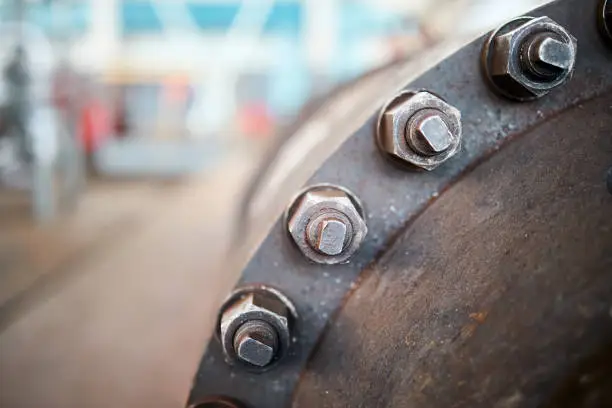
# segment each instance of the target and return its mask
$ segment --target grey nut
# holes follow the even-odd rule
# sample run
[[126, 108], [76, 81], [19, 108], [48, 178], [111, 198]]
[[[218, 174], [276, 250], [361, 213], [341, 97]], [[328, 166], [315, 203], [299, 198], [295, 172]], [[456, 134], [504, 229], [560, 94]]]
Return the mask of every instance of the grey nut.
[[577, 41], [564, 27], [547, 17], [520, 17], [505, 24], [493, 32], [485, 43], [483, 50], [483, 68], [494, 90], [506, 97], [521, 101], [531, 100], [544, 96], [552, 90], [566, 83], [572, 76], [576, 61]]
[[396, 160], [431, 171], [455, 155], [460, 150], [462, 134], [461, 117], [460, 111], [437, 96], [426, 91], [412, 92], [408, 91], [399, 94], [386, 104], [381, 111], [378, 122], [377, 135], [377, 141], [380, 149]]
[[329, 185], [321, 185], [311, 187], [297, 197], [290, 206], [287, 213], [287, 224], [288, 232], [299, 249], [308, 259], [317, 263], [326, 264], [335, 264], [345, 262], [355, 253], [360, 246], [367, 232], [367, 228], [361, 204], [354, 194], [343, 188]]
[[224, 353], [230, 363], [238, 362], [252, 368], [265, 368], [283, 356], [290, 344], [291, 316], [290, 306], [283, 299], [273, 293], [262, 290], [256, 290], [242, 294], [226, 304], [220, 316], [219, 327], [220, 337]]

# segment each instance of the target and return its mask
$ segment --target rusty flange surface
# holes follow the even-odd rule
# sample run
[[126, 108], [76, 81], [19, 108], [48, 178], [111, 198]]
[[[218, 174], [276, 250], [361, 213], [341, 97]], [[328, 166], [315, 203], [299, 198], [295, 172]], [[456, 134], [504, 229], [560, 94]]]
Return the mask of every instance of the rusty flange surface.
[[[370, 119], [337, 150], [312, 177], [308, 184], [331, 183], [344, 186], [363, 199], [367, 209], [368, 237], [349, 264], [321, 265], [309, 263], [290, 242], [281, 216], [245, 269], [240, 284], [261, 282], [275, 285], [293, 301], [300, 316], [295, 328], [295, 342], [281, 364], [264, 373], [255, 374], [226, 365], [219, 342], [212, 340], [208, 346], [195, 379], [190, 401], [196, 402], [212, 395], [225, 395], [243, 402], [248, 406], [269, 408], [290, 406], [300, 378], [318, 342], [350, 291], [359, 287], [339, 314], [339, 322], [358, 304], [357, 293], [370, 286], [379, 261], [390, 256], [389, 252], [398, 248], [396, 242], [402, 242], [413, 221], [439, 198], [456, 190], [450, 186], [469, 181], [473, 170], [513, 139], [529, 138], [533, 128], [554, 122], [554, 135], [560, 139], [567, 131], [553, 118], [571, 112], [591, 112], [601, 107], [591, 99], [604, 100], [612, 87], [612, 52], [605, 46], [593, 17], [599, 2], [595, 0], [564, 0], [532, 12], [532, 16], [547, 15], [568, 29], [578, 40], [578, 59], [572, 81], [538, 101], [525, 104], [512, 103], [497, 97], [487, 87], [480, 70], [480, 52], [485, 37], [475, 41], [406, 86], [405, 90], [429, 89], [461, 110], [463, 121], [463, 151], [432, 172], [409, 171], [389, 163], [377, 149], [374, 136], [378, 112], [372, 112]], [[327, 349], [339, 351], [331, 334], [325, 337], [296, 396], [298, 401], [315, 401], [315, 405], [295, 404], [299, 406], [325, 406], [325, 388], [318, 385], [329, 375], [338, 381], [345, 374], [336, 372], [332, 375], [316, 363]], [[403, 321], [395, 320], [393, 304], [388, 304], [386, 324], [381, 337], [394, 325], [402, 327]], [[603, 139], [581, 130], [582, 140], [597, 144], [601, 150], [610, 149]], [[550, 135], [549, 154], [557, 147], [558, 160], [563, 161], [563, 143]], [[465, 316], [449, 314], [446, 318], [462, 323]], [[472, 200], [486, 200], [488, 194], [484, 190]], [[339, 406], [340, 397], [336, 395], [329, 405]], [[310, 392], [320, 400], [302, 399]], [[378, 379], [393, 372], [378, 371]], [[385, 360], [381, 367], [398, 367]], [[336, 365], [337, 370], [348, 370], [350, 366]], [[431, 292], [431, 302], [440, 298]], [[364, 314], [352, 318], [367, 320]], [[596, 200], [602, 201], [604, 196], [592, 196]], [[602, 175], [599, 186], [606, 186]], [[383, 380], [372, 389], [385, 385]], [[369, 387], [361, 383], [363, 393]], [[364, 347], [363, 353], [375, 352]], [[359, 284], [360, 275], [367, 279]], [[333, 361], [339, 357], [326, 355]], [[364, 343], [355, 342], [357, 348]], [[466, 312], [480, 313], [475, 309]], [[374, 291], [373, 295], [385, 296]]]
[[[550, 401], [564, 377], [578, 369], [581, 363], [607, 347], [612, 351], [612, 198], [605, 185], [606, 171], [612, 161], [612, 93], [590, 101], [586, 101], [526, 132], [443, 194], [408, 227], [379, 260], [364, 273], [361, 284], [348, 299], [313, 356], [295, 395], [295, 407], [470, 407], [539, 407]], [[598, 400], [596, 407], [611, 406], [612, 400]], [[604, 374], [612, 380], [612, 365]]]

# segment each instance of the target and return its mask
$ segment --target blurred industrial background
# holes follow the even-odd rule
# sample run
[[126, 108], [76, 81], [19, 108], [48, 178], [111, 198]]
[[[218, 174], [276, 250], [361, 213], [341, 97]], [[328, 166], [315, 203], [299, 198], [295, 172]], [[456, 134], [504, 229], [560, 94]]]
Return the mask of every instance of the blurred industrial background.
[[218, 165], [225, 157], [243, 149], [254, 159], [280, 129], [292, 119], [307, 100], [379, 66], [416, 53], [448, 37], [465, 38], [542, 1], [527, 0], [508, 2], [480, 0], [398, 1], [198, 0], [183, 1], [103, 0], [3, 0], [0, 6], [0, 66], [4, 67], [0, 98], [3, 107], [0, 164], [4, 186], [32, 190], [32, 214], [41, 223], [56, 217], [66, 200], [73, 208], [91, 175], [125, 178], [145, 176], [170, 177], [199, 173]]
[[[0, 390], [0, 406], [33, 406], [51, 394], [64, 403], [45, 406], [72, 406], [64, 395], [67, 384], [85, 380], [85, 371], [58, 371], [56, 362], [72, 358], [108, 374], [115, 389], [135, 376], [152, 375], [150, 355], [203, 346], [198, 339], [156, 337], [154, 326], [169, 328], [161, 323], [182, 314], [173, 327], [178, 334], [183, 326], [198, 318], [192, 303], [198, 288], [181, 285], [181, 276], [198, 274], [203, 285], [216, 286], [208, 272], [218, 265], [243, 188], [268, 147], [309, 100], [386, 63], [412, 56], [448, 38], [468, 40], [507, 18], [542, 4], [542, 0], [165, 0], [4, 0], [0, 1], [0, 311], [0, 378], [15, 388]], [[162, 357], [168, 373], [151, 381], [172, 403], [186, 395], [177, 392], [171, 378], [183, 378], [194, 373]], [[48, 330], [64, 330], [86, 339], [76, 350], [70, 344], [39, 344]], [[105, 336], [130, 336], [135, 332], [148, 334], [140, 350], [120, 349]], [[96, 294], [96, 289], [115, 281], [114, 298]], [[31, 403], [14, 404], [24, 396], [16, 385], [27, 381]], [[172, 273], [178, 277], [170, 288], [157, 274]], [[121, 361], [134, 361], [131, 369], [116, 370]], [[128, 291], [141, 284], [141, 299]]]

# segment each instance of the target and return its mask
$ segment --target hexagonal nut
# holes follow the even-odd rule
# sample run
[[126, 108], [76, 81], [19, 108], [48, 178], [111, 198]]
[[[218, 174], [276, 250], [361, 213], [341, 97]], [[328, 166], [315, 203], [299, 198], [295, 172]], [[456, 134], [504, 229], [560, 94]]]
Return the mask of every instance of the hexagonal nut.
[[285, 302], [272, 294], [264, 291], [254, 291], [243, 294], [227, 304], [220, 315], [219, 328], [220, 337], [224, 352], [229, 362], [233, 363], [238, 361], [234, 347], [234, 338], [237, 331], [241, 326], [250, 321], [259, 320], [263, 321], [271, 325], [275, 330], [279, 340], [279, 349], [274, 360], [278, 360], [289, 346], [290, 342], [291, 318], [291, 311]]
[[[413, 92], [408, 91], [399, 94], [391, 100], [384, 106], [378, 119], [377, 140], [380, 149], [396, 160], [427, 170], [432, 170], [455, 155], [460, 150], [462, 133], [461, 114], [459, 110], [452, 106], [436, 95], [425, 91]], [[434, 115], [440, 118], [446, 126], [451, 138], [447, 148], [438, 154], [432, 155], [425, 155], [412, 148], [407, 138], [406, 133], [412, 118], [423, 115]]]
[[[288, 232], [299, 249], [308, 259], [317, 263], [326, 264], [335, 264], [345, 262], [358, 250], [367, 233], [367, 228], [362, 205], [353, 193], [341, 187], [326, 185], [312, 186], [302, 193], [294, 200], [287, 213], [287, 224]], [[342, 222], [346, 227], [343, 248], [339, 253], [327, 254], [314, 248], [308, 234], [312, 234], [313, 228], [312, 224], [326, 219], [331, 219]]]
[[[507, 97], [521, 101], [534, 99], [544, 96], [553, 89], [567, 82], [571, 77], [574, 71], [577, 48], [577, 40], [570, 33], [557, 23], [548, 17], [522, 17], [505, 24], [491, 34], [483, 50], [483, 61], [485, 71], [495, 90]], [[571, 60], [566, 69], [559, 74], [549, 79], [539, 78], [530, 73], [526, 65], [523, 49], [528, 41], [538, 35], [544, 34], [552, 36], [570, 47], [569, 53]]]

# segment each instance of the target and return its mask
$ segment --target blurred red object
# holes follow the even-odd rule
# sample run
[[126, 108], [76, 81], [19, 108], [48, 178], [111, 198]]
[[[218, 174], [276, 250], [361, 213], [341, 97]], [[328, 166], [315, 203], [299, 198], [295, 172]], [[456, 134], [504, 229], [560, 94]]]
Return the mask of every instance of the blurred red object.
[[106, 140], [111, 137], [112, 131], [111, 114], [104, 104], [96, 100], [89, 100], [82, 108], [80, 116], [80, 124], [79, 133], [83, 148], [87, 154], [94, 152]]
[[269, 112], [265, 102], [255, 102], [244, 106], [239, 113], [239, 117], [240, 131], [248, 137], [255, 139], [262, 139], [270, 136], [273, 130], [273, 119]]

